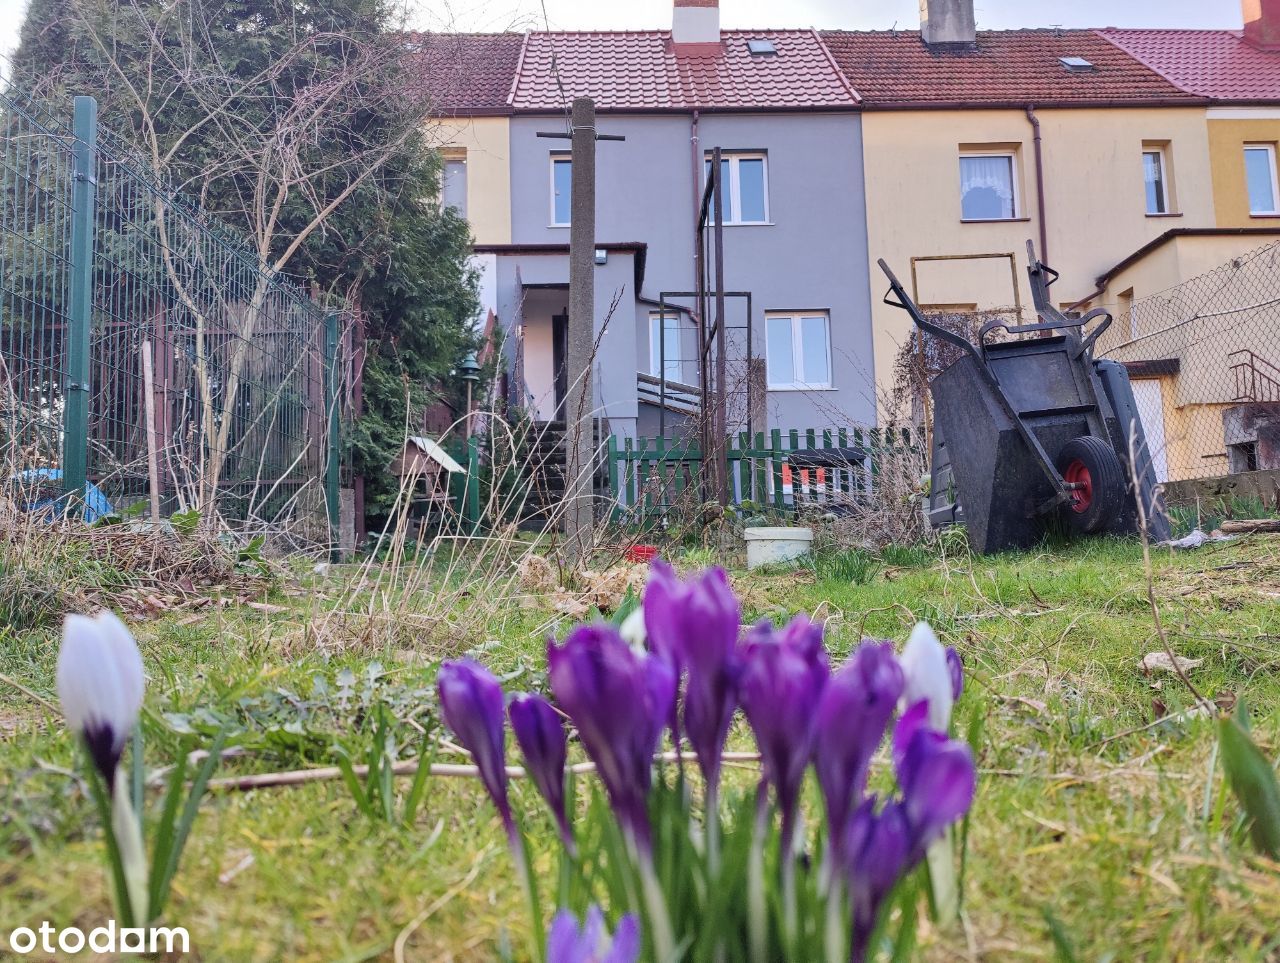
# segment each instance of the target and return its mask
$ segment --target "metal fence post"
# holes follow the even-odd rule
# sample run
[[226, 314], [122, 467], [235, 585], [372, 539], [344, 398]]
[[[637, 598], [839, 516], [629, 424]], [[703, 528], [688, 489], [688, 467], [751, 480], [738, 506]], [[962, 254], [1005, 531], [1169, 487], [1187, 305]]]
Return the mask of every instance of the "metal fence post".
[[339, 333], [339, 314], [330, 311], [325, 318], [324, 358], [325, 414], [328, 431], [328, 441], [325, 468], [325, 497], [331, 544], [330, 557], [332, 562], [340, 561], [340, 486], [341, 442], [339, 410], [339, 375], [337, 362]]
[[67, 509], [83, 503], [87, 478], [90, 353], [93, 301], [93, 274], [96, 189], [97, 103], [91, 96], [76, 96], [74, 100], [73, 174], [71, 223], [70, 284], [67, 343], [65, 347], [66, 367], [66, 389], [63, 426], [62, 477]]

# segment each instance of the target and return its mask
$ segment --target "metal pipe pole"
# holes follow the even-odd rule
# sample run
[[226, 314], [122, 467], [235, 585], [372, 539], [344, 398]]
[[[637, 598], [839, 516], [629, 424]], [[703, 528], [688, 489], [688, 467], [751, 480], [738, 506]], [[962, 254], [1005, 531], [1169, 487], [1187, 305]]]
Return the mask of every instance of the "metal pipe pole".
[[592, 370], [595, 326], [594, 311], [596, 174], [596, 119], [594, 103], [589, 97], [575, 98], [572, 110], [572, 162], [569, 293], [569, 310], [566, 358], [569, 382], [565, 408], [566, 480], [566, 543], [570, 559], [582, 560], [589, 550], [594, 521], [592, 500], [594, 432]]
[[87, 478], [88, 442], [88, 408], [90, 388], [90, 351], [92, 322], [94, 237], [96, 218], [96, 159], [97, 103], [91, 96], [77, 96], [74, 100], [74, 128], [71, 244], [70, 257], [69, 327], [66, 352], [67, 362], [62, 463], [65, 511], [78, 510], [83, 503]]
[[717, 356], [716, 361], [715, 442], [715, 481], [719, 503], [723, 506], [729, 505], [728, 481], [725, 448], [727, 441], [727, 354], [725, 312], [724, 256], [723, 245], [723, 203], [724, 193], [721, 172], [722, 157], [721, 148], [717, 146], [713, 153], [713, 166], [716, 172], [714, 184], [715, 200], [714, 240], [715, 248], [715, 299]]

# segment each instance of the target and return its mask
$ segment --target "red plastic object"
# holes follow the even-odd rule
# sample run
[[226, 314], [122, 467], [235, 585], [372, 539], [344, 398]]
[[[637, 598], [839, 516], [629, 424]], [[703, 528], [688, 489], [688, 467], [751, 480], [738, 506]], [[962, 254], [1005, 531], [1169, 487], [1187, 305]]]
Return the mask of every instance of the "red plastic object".
[[658, 555], [658, 546], [639, 544], [626, 548], [625, 557], [628, 562], [648, 564]]

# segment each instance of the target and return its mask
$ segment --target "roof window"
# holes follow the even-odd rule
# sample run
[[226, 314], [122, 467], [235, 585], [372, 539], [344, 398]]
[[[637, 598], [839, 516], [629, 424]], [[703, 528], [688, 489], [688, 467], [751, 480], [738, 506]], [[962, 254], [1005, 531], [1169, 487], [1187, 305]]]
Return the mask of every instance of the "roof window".
[[1093, 63], [1083, 57], [1075, 56], [1059, 57], [1060, 62], [1069, 72], [1078, 73], [1092, 72], [1096, 69]]
[[773, 41], [768, 39], [749, 39], [747, 42], [749, 53], [753, 56], [772, 56], [777, 54], [777, 50]]

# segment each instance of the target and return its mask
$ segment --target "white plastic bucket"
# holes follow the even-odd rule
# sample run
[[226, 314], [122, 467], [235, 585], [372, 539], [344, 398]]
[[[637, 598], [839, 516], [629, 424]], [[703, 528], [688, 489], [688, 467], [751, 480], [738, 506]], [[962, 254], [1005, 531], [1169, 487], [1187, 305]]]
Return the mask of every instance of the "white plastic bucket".
[[796, 527], [759, 527], [744, 529], [744, 539], [746, 543], [748, 569], [755, 569], [764, 565], [786, 562], [811, 554], [813, 535], [812, 529]]

